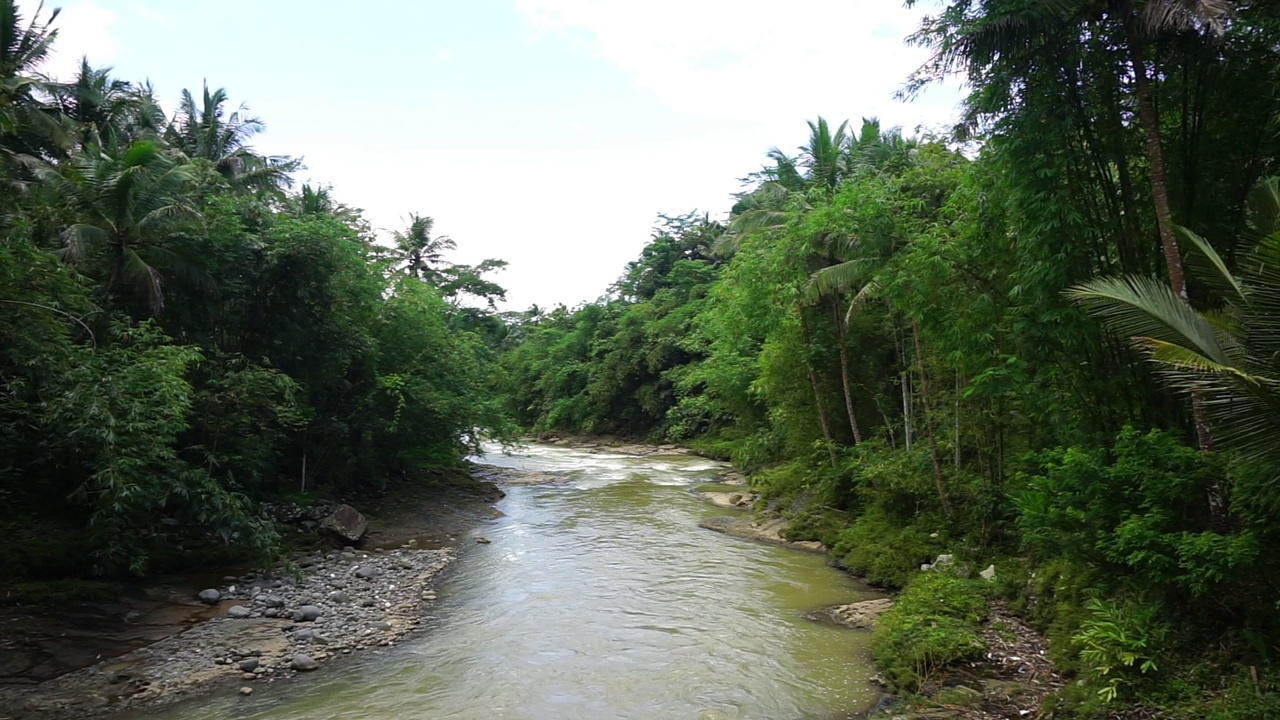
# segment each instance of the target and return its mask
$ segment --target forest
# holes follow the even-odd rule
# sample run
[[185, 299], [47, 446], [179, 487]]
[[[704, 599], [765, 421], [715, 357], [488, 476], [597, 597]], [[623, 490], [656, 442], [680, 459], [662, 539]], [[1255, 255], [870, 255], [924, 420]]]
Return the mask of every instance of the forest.
[[1054, 698], [1054, 717], [1280, 718], [1280, 566], [1270, 551], [1280, 540], [1280, 181], [1280, 7], [1273, 3], [1209, 1], [952, 0], [939, 7], [908, 41], [928, 49], [932, 58], [902, 85], [905, 100], [953, 76], [967, 83], [961, 121], [944, 132], [905, 132], [870, 119], [809, 122], [809, 141], [794, 151], [773, 149], [743, 187], [726, 219], [703, 213], [660, 217], [649, 244], [603, 298], [574, 308], [531, 309], [513, 324], [501, 359], [509, 411], [522, 427], [545, 433], [607, 433], [685, 444], [749, 470], [764, 508], [791, 515], [793, 538], [822, 540], [852, 573], [907, 592], [873, 643], [883, 677], [900, 692], [915, 692], [939, 669], [981, 653], [968, 607], [973, 581], [946, 583], [919, 568], [944, 552], [996, 572], [995, 594], [1049, 635], [1051, 657], [1076, 680]]
[[258, 154], [250, 144], [264, 123], [218, 88], [183, 91], [167, 115], [150, 85], [127, 82], [86, 61], [68, 81], [53, 81], [38, 72], [56, 37], [56, 11], [25, 17], [7, 0], [0, 2], [0, 171], [0, 459], [0, 580], [11, 602], [66, 578], [107, 578], [151, 573], [229, 558], [275, 557], [281, 543], [261, 504], [381, 490], [457, 464], [486, 435], [504, 437], [511, 427], [494, 392], [493, 336], [503, 325], [488, 308], [505, 292], [485, 276], [504, 264], [454, 265], [441, 259], [454, 241], [434, 234], [432, 218], [410, 213], [386, 245], [356, 209], [342, 205], [326, 187], [293, 187], [299, 160]]
[[[747, 471], [761, 511], [788, 515], [792, 538], [821, 540], [846, 570], [903, 595], [872, 641], [884, 681], [899, 694], [922, 692], [935, 674], [980, 654], [974, 609], [993, 597], [1046, 633], [1052, 659], [1073, 680], [1051, 699], [1053, 717], [1280, 718], [1280, 563], [1268, 549], [1280, 545], [1280, 4], [1253, 0], [947, 0], [908, 39], [932, 58], [902, 84], [903, 101], [957, 76], [968, 92], [956, 127], [905, 130], [870, 119], [811, 118], [803, 147], [769, 150], [729, 207], [659, 216], [649, 243], [600, 299], [574, 306], [499, 312], [501, 259], [460, 266], [444, 259], [455, 244], [414, 209], [386, 236], [326, 188], [295, 184], [301, 161], [254, 151], [265, 123], [214, 86], [182, 91], [166, 112], [155, 90], [84, 62], [74, 78], [54, 80], [39, 69], [56, 39], [56, 11], [23, 17], [12, 0], [0, 3], [0, 548], [0, 586], [11, 603], [71, 579], [125, 578], [232, 559], [275, 560], [283, 546], [264, 508], [273, 503], [391, 491], [458, 468], [483, 440], [542, 434], [611, 435], [684, 445]], [[920, 571], [942, 553], [971, 568], [993, 566], [995, 582]]]

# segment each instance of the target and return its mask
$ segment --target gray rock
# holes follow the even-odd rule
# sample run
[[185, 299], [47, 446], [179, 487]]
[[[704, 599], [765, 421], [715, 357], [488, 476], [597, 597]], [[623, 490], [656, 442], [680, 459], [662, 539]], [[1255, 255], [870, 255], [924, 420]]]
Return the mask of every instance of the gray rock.
[[314, 637], [314, 631], [310, 629], [301, 629], [293, 632], [292, 635], [293, 640], [298, 641], [311, 641]]
[[258, 596], [268, 608], [280, 608], [285, 606], [286, 602], [284, 598], [278, 595], [270, 594]]
[[366, 567], [360, 567], [355, 570], [355, 577], [362, 579], [371, 579], [377, 576], [379, 572], [376, 568]]
[[992, 564], [982, 571], [979, 574], [982, 579], [988, 581], [994, 581], [996, 578], [996, 567]]
[[253, 688], [248, 686], [244, 686], [239, 689], [239, 694], [243, 696], [248, 696], [253, 694]]
[[247, 680], [255, 680], [257, 676], [251, 672], [242, 673], [242, 679]]
[[275, 618], [279, 616], [280, 612], [277, 608], [270, 608], [270, 607], [262, 612], [263, 617], [270, 618]]
[[937, 557], [932, 565], [934, 570], [936, 570], [954, 563], [954, 556], [950, 554], [942, 554]]
[[216, 589], [211, 588], [203, 590], [198, 593], [198, 599], [203, 603], [212, 605], [218, 603], [221, 599], [221, 593]]
[[246, 607], [239, 604], [228, 609], [228, 617], [235, 619], [243, 619], [248, 618], [252, 615], [252, 611]]
[[329, 601], [334, 603], [345, 604], [350, 602], [350, 599], [347, 593], [342, 591], [336, 591], [329, 593], [328, 598]]
[[250, 657], [240, 662], [238, 666], [242, 672], [252, 672], [259, 667], [260, 661], [256, 658]]
[[319, 663], [308, 655], [304, 654], [298, 654], [293, 657], [290, 664], [291, 669], [304, 672], [316, 670], [319, 666]]
[[376, 606], [376, 601], [371, 598], [365, 598], [360, 601], [360, 606], [365, 608], [372, 607]]
[[292, 615], [292, 619], [296, 622], [310, 622], [315, 620], [323, 614], [322, 608], [314, 605], [303, 605], [295, 610]]
[[368, 529], [368, 522], [359, 512], [349, 505], [340, 504], [330, 514], [321, 521], [320, 530], [324, 533], [345, 541], [352, 543], [359, 541], [366, 533]]
[[372, 628], [377, 631], [388, 631], [392, 628], [391, 624], [385, 621], [378, 621], [371, 624]]

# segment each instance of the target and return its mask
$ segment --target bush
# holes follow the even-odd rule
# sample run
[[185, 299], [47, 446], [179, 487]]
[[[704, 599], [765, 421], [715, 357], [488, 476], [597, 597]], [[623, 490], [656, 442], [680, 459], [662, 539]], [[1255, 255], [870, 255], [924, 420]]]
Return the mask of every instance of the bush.
[[939, 573], [921, 573], [914, 577], [900, 596], [896, 605], [882, 617], [873, 635], [871, 647], [877, 664], [890, 689], [900, 692], [913, 692], [926, 682], [932, 674], [951, 663], [980, 657], [986, 648], [979, 632], [979, 624], [985, 616], [986, 599], [982, 585], [977, 582]]
[[1122, 687], [1132, 684], [1136, 676], [1157, 670], [1157, 659], [1168, 631], [1167, 627], [1157, 620], [1158, 608], [1149, 605], [1125, 604], [1093, 598], [1086, 605], [1089, 615], [1071, 641], [1078, 651], [1087, 679], [1102, 686], [1097, 692], [1102, 699], [1109, 702], [1119, 697]]
[[891, 516], [877, 506], [869, 509], [850, 526], [840, 532], [832, 546], [832, 554], [840, 560], [848, 570], [875, 585], [901, 588], [922, 564], [930, 561], [946, 548], [941, 537], [935, 538], [933, 528], [945, 527], [940, 518], [917, 518], [909, 524]]

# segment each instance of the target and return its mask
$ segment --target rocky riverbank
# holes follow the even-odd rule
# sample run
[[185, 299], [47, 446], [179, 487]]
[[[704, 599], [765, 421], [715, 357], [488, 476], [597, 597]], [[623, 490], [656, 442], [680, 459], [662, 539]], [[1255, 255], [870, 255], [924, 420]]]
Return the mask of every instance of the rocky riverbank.
[[328, 666], [361, 651], [378, 652], [414, 631], [436, 598], [434, 583], [456, 557], [454, 547], [497, 512], [491, 504], [504, 495], [492, 483], [458, 472], [442, 472], [384, 497], [361, 502], [370, 519], [361, 547], [336, 547], [323, 538], [335, 534], [318, 515], [331, 515], [335, 502], [313, 506], [285, 518], [277, 507], [273, 513], [295, 540], [319, 549], [295, 554], [289, 567], [206, 577], [156, 578], [133, 589], [129, 597], [57, 607], [8, 608], [0, 619], [0, 626], [10, 637], [0, 638], [1, 668], [9, 670], [0, 679], [0, 720], [99, 718], [118, 711], [158, 705], [209, 692], [252, 694], [255, 687]]
[[217, 616], [145, 647], [31, 687], [0, 687], [0, 707], [10, 708], [8, 717], [71, 718], [98, 716], [106, 712], [176, 700], [218, 686], [249, 695], [257, 684], [274, 682], [318, 668], [336, 658], [364, 649], [390, 646], [418, 625], [425, 606], [436, 600], [432, 581], [456, 557], [452, 549], [422, 550], [408, 547], [386, 552], [359, 552], [352, 549], [300, 557], [296, 574], [252, 573], [202, 595], [213, 604]]

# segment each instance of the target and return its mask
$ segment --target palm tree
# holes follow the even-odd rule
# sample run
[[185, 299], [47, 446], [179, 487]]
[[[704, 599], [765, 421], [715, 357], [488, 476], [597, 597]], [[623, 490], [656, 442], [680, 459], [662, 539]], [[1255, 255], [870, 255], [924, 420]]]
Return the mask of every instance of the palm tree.
[[277, 156], [263, 156], [256, 154], [248, 143], [255, 136], [265, 129], [263, 122], [250, 114], [246, 105], [242, 104], [228, 116], [224, 110], [228, 100], [225, 89], [210, 91], [206, 82], [199, 104], [189, 90], [184, 90], [177, 112], [165, 135], [167, 140], [192, 158], [201, 158], [212, 162], [227, 180], [238, 186], [266, 190], [278, 190], [292, 186], [291, 174], [301, 165], [298, 160]]
[[[1072, 288], [1067, 294], [1117, 334], [1127, 337], [1156, 365], [1160, 378], [1172, 389], [1199, 399], [1207, 419], [1212, 420], [1216, 437], [1250, 461], [1263, 462], [1280, 472], [1280, 179], [1272, 178], [1261, 183], [1250, 196], [1250, 231], [1238, 274], [1234, 274], [1207, 241], [1185, 228], [1174, 226], [1170, 229], [1198, 253], [1204, 281], [1218, 290], [1226, 304], [1223, 310], [1197, 311], [1170, 287], [1152, 278], [1130, 276], [1098, 279]], [[1221, 523], [1226, 511], [1221, 491], [1215, 487], [1209, 501], [1215, 518]]]
[[[35, 73], [45, 59], [58, 32], [50, 27], [60, 12], [55, 10], [42, 20], [43, 4], [39, 5], [28, 23], [21, 15], [14, 0], [0, 0], [0, 159], [10, 166], [30, 165], [30, 159], [58, 154], [62, 145], [62, 129], [43, 103], [38, 100], [43, 84]], [[15, 173], [5, 172], [7, 178]]]
[[441, 273], [433, 266], [445, 264], [443, 260], [443, 251], [456, 248], [456, 243], [447, 236], [432, 237], [434, 221], [431, 217], [410, 213], [409, 222], [404, 231], [393, 231], [397, 257], [402, 267], [410, 276], [435, 283], [444, 279]]
[[53, 107], [73, 124], [73, 134], [79, 147], [83, 149], [91, 145], [114, 146], [119, 143], [127, 131], [128, 122], [135, 116], [139, 103], [139, 95], [130, 83], [110, 77], [111, 68], [94, 68], [89, 65], [87, 58], [83, 58], [74, 80], [66, 82], [49, 82], [46, 87]]
[[197, 276], [193, 264], [167, 247], [177, 224], [202, 217], [184, 195], [192, 179], [189, 166], [176, 162], [157, 141], [143, 139], [118, 152], [95, 147], [57, 166], [42, 166], [36, 173], [72, 215], [81, 219], [62, 231], [62, 257], [71, 262], [85, 262], [95, 250], [105, 255], [110, 274], [106, 291], [111, 292], [121, 281], [132, 281], [144, 287], [154, 313], [164, 309], [163, 270]]

